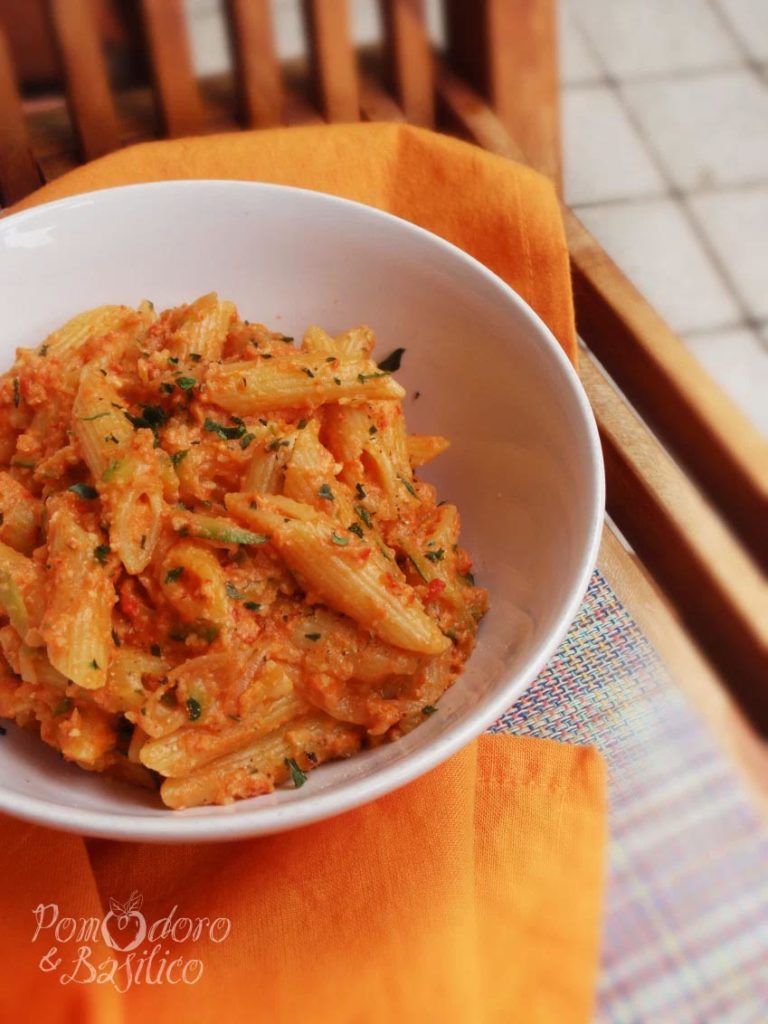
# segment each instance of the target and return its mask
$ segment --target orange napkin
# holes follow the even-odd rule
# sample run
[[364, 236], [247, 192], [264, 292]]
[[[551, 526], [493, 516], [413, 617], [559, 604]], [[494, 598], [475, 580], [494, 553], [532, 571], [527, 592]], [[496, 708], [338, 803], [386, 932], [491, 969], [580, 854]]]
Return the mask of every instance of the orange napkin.
[[[499, 735], [483, 737], [425, 777], [366, 807], [286, 835], [218, 845], [153, 846], [80, 839], [4, 818], [0, 855], [0, 1020], [119, 1024], [142, 1020], [271, 1024], [381, 1024], [441, 1021], [447, 1024], [567, 1024], [591, 1020], [599, 931], [605, 824], [604, 763], [592, 749]], [[571, 356], [575, 348], [566, 250], [554, 192], [537, 174], [451, 139], [400, 126], [358, 125], [278, 130], [140, 145], [105, 157], [43, 188], [20, 206], [123, 183], [183, 177], [219, 177], [283, 182], [339, 194], [390, 210], [447, 237], [505, 277], [546, 320]], [[81, 935], [108, 917], [107, 933], [128, 939], [170, 914], [170, 920], [207, 918], [199, 937], [187, 936], [184, 921], [171, 936], [139, 943], [131, 959], [107, 947], [101, 933]], [[110, 900], [125, 905], [135, 891], [137, 897], [123, 918]]]

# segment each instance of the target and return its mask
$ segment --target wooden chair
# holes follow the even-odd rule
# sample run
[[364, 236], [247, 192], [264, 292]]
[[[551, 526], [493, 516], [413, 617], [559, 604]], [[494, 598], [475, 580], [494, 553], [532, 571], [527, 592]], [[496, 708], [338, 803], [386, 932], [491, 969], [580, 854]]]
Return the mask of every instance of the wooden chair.
[[[144, 30], [139, 38], [152, 80], [117, 92], [111, 86], [100, 27], [92, 0], [47, 0], [47, 10], [62, 69], [62, 94], [24, 100], [17, 89], [11, 55], [0, 30], [0, 198], [8, 204], [76, 164], [137, 140], [249, 127], [326, 121], [401, 120], [452, 132], [504, 156], [526, 161], [560, 182], [558, 95], [554, 0], [443, 0], [448, 46], [436, 54], [428, 41], [421, 0], [381, 0], [385, 35], [383, 47], [359, 53], [352, 46], [346, 0], [302, 0], [310, 50], [305, 59], [280, 66], [275, 53], [268, 0], [226, 0], [235, 74], [198, 82], [193, 71], [181, 0], [136, 0]], [[583, 342], [581, 376], [596, 413], [605, 449], [611, 524], [605, 531], [600, 567], [679, 678], [693, 682], [697, 698], [765, 792], [768, 770], [755, 733], [768, 734], [768, 611], [764, 570], [768, 562], [768, 448], [569, 209], [564, 208], [576, 293], [578, 325]]]

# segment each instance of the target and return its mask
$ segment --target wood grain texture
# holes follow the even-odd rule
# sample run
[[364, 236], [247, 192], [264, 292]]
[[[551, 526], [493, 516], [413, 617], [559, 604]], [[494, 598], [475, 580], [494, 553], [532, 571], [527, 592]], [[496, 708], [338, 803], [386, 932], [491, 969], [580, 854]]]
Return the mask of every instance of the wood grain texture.
[[351, 38], [346, 0], [303, 0], [302, 6], [306, 25], [315, 90], [321, 111], [329, 123], [359, 121], [360, 109], [356, 55]]
[[228, 21], [236, 71], [240, 113], [245, 125], [251, 127], [269, 127], [279, 125], [282, 117], [283, 97], [281, 73], [275, 50], [269, 0], [227, 0]]
[[727, 518], [763, 566], [768, 567], [768, 444], [742, 415], [574, 215], [566, 210], [564, 214], [573, 267], [578, 329], [591, 348], [641, 413], [655, 428]]
[[363, 71], [360, 76], [360, 99], [361, 111], [365, 120], [375, 122], [405, 123], [408, 119], [399, 105], [387, 90], [383, 88], [376, 78]]
[[501, 156], [520, 162], [526, 162], [525, 154], [513, 139], [496, 114], [481, 97], [445, 64], [439, 64], [437, 75], [437, 94], [448, 120], [470, 139], [482, 147]]
[[386, 50], [389, 82], [407, 121], [418, 126], [433, 128], [435, 119], [434, 76], [433, 55], [426, 28], [424, 0], [384, 0], [383, 5]]
[[644, 564], [674, 604], [684, 622], [727, 681], [734, 694], [757, 727], [768, 737], [768, 583], [748, 554], [684, 472], [633, 411], [591, 355], [582, 352], [580, 374], [598, 422], [606, 465], [608, 510]]
[[167, 136], [174, 137], [196, 134], [204, 129], [202, 102], [193, 68], [182, 0], [141, 0], [141, 9], [147, 40], [156, 97]]
[[502, 123], [533, 166], [552, 179], [560, 190], [561, 183], [559, 88], [557, 46], [556, 0], [447, 0], [445, 6], [448, 40], [448, 60], [454, 71], [463, 77], [488, 100]]
[[702, 716], [720, 746], [724, 750], [756, 796], [763, 814], [768, 816], [768, 748], [728, 692], [720, 675], [703, 655], [691, 636], [683, 627], [673, 608], [635, 555], [626, 549], [609, 524], [604, 529], [598, 562], [598, 566], [617, 596], [656, 651], [675, 686], [679, 688]]
[[15, 72], [5, 34], [0, 26], [0, 203], [8, 205], [22, 198], [40, 185], [40, 176], [31, 150], [30, 139], [17, 86]]
[[48, 0], [51, 23], [65, 78], [69, 111], [85, 160], [94, 159], [120, 147], [120, 133], [97, 21], [97, 12], [92, 0]]

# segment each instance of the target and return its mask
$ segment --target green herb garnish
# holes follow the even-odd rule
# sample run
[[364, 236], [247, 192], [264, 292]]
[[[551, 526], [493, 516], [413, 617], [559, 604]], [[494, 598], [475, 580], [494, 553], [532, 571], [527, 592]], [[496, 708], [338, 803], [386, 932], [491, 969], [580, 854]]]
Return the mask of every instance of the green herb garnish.
[[348, 545], [349, 541], [349, 537], [344, 537], [337, 535], [334, 531], [331, 534], [331, 539], [333, 543], [340, 546], [344, 546]]
[[334, 501], [334, 495], [330, 487], [327, 483], [324, 483], [319, 489], [317, 493], [319, 497], [329, 501]]
[[102, 565], [106, 563], [107, 558], [110, 552], [110, 547], [106, 544], [99, 544], [94, 550], [94, 556]]
[[186, 701], [187, 713], [190, 721], [195, 721], [199, 719], [202, 713], [202, 708], [199, 702], [194, 698], [189, 697]]
[[433, 562], [438, 562], [443, 560], [445, 554], [444, 549], [440, 548], [440, 549], [433, 551], [429, 551], [425, 552], [425, 557]]
[[73, 708], [73, 703], [71, 699], [67, 697], [63, 697], [54, 707], [52, 713], [55, 716], [59, 716], [67, 713]]
[[285, 758], [284, 763], [289, 770], [295, 788], [300, 788], [307, 780], [307, 776], [299, 767], [295, 759], [293, 758]]
[[165, 579], [165, 584], [176, 582], [182, 574], [184, 570], [184, 566], [177, 566], [170, 569], [167, 573]]
[[206, 419], [203, 426], [205, 431], [217, 434], [225, 439], [230, 440], [242, 438], [245, 433], [245, 427], [240, 424], [230, 427], [225, 426], [210, 419]]
[[180, 450], [174, 453], [170, 456], [172, 463], [175, 467], [179, 465], [187, 456], [190, 450], [186, 449], [184, 450]]
[[432, 715], [438, 711], [437, 707], [431, 705], [427, 705], [422, 708], [422, 714], [426, 716]]
[[401, 347], [394, 350], [378, 364], [379, 369], [388, 373], [396, 372], [400, 369], [402, 358], [406, 350]]
[[355, 511], [359, 517], [368, 528], [372, 528], [372, 521], [370, 513], [361, 505], [355, 505]]
[[91, 485], [83, 483], [77, 483], [70, 486], [68, 490], [73, 493], [84, 499], [92, 500], [98, 498], [98, 491]]
[[360, 539], [364, 539], [364, 534], [362, 529], [358, 523], [354, 522], [348, 526], [347, 529], [357, 535]]
[[321, 638], [321, 634], [316, 632], [305, 634], [305, 638], [311, 641], [316, 642]]
[[190, 377], [182, 376], [176, 379], [175, 383], [182, 391], [187, 391], [193, 388], [197, 383], [196, 379]]

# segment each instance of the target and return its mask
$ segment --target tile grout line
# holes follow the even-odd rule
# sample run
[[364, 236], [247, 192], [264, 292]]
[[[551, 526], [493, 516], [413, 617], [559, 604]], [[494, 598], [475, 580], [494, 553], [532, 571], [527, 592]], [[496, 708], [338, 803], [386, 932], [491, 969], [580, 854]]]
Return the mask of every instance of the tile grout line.
[[745, 45], [730, 16], [717, 0], [704, 0], [724, 31], [741, 54], [743, 62], [753, 74], [765, 84], [765, 70], [764, 63], [754, 57]]
[[[621, 87], [621, 81], [609, 72], [600, 54], [579, 22], [576, 10], [572, 8], [573, 20], [582, 37], [585, 47], [597, 66], [603, 73], [604, 83], [616, 97], [624, 113], [640, 140], [649, 158], [667, 186], [667, 197], [674, 201], [704, 252], [708, 256], [724, 287], [734, 302], [742, 316], [744, 325], [754, 330], [762, 347], [768, 352], [768, 339], [763, 339], [757, 328], [760, 321], [754, 317], [734, 287], [733, 279], [709, 240], [703, 232], [686, 201], [686, 193], [674, 184], [641, 125], [626, 100]], [[743, 49], [740, 44], [739, 51], [743, 53]]]

